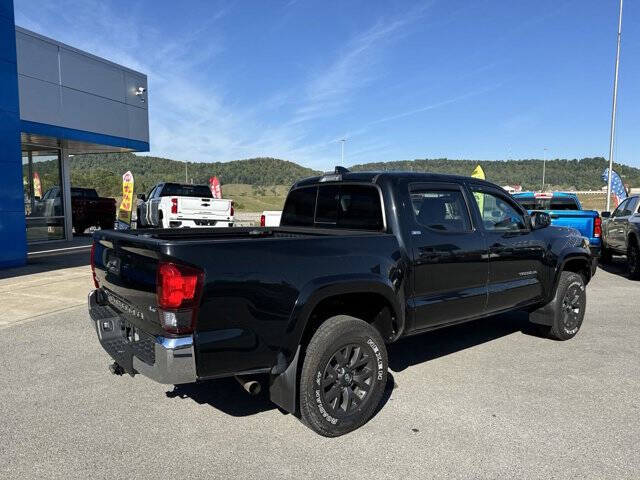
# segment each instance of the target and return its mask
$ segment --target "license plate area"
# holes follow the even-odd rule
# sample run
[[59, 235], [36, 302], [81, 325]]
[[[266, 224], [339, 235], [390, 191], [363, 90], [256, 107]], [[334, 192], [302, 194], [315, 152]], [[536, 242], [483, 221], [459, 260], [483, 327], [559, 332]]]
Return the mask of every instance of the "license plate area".
[[106, 352], [129, 373], [136, 373], [133, 366], [133, 358], [134, 356], [143, 362], [152, 366], [155, 362], [155, 338], [138, 328], [128, 321], [122, 315], [106, 320], [98, 321], [101, 343]]

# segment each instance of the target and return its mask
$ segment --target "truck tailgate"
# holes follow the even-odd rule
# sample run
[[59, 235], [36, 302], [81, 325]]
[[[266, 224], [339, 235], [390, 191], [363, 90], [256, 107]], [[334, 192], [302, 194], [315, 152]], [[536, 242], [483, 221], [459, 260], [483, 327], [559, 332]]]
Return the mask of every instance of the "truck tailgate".
[[594, 211], [584, 210], [580, 211], [576, 210], [560, 210], [554, 211], [552, 210], [548, 212], [551, 218], [552, 225], [573, 228], [579, 231], [584, 236], [588, 238], [593, 237], [594, 225], [594, 220], [598, 214]]
[[226, 217], [230, 216], [231, 202], [230, 200], [222, 199], [187, 197], [180, 197], [178, 203], [178, 213], [184, 215], [189, 215], [196, 214], [200, 215], [205, 214], [217, 215]]
[[150, 334], [155, 335], [163, 332], [158, 319], [156, 293], [156, 280], [158, 260], [158, 254], [153, 247], [155, 241], [148, 239], [132, 236], [128, 239], [94, 238], [94, 243], [92, 260], [94, 267], [96, 280], [106, 296], [111, 307], [125, 316], [130, 323]]

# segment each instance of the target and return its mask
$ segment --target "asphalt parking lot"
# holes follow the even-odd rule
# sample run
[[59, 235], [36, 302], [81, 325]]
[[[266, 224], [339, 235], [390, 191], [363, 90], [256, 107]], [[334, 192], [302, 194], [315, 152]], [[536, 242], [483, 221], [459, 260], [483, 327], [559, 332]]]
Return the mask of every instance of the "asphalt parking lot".
[[618, 264], [599, 271], [588, 289], [588, 308], [583, 328], [575, 339], [562, 343], [531, 335], [524, 314], [505, 315], [408, 339], [391, 347], [390, 364], [393, 381], [389, 383], [383, 407], [366, 426], [341, 438], [328, 439], [315, 435], [291, 415], [283, 415], [263, 396], [249, 397], [232, 378], [179, 389], [160, 385], [144, 378], [116, 377], [107, 372], [109, 360], [98, 344], [83, 305], [0, 327], [0, 478], [8, 478], [370, 478], [594, 478], [640, 478], [640, 374], [640, 283], [625, 278]]

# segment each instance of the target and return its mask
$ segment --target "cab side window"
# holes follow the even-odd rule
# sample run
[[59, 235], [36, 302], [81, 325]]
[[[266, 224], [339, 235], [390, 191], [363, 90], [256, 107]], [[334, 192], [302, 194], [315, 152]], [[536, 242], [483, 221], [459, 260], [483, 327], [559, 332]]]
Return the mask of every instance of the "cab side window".
[[471, 231], [471, 223], [466, 203], [462, 191], [456, 189], [446, 190], [434, 189], [412, 188], [410, 193], [412, 205], [412, 209], [417, 223], [430, 229], [448, 232], [467, 232]]
[[510, 201], [506, 196], [472, 187], [473, 196], [479, 210], [485, 230], [492, 231], [518, 231], [527, 229], [524, 216], [520, 210], [516, 207], [514, 202]]
[[640, 202], [640, 197], [632, 197], [629, 201], [628, 207], [627, 208], [629, 211], [629, 215], [633, 215], [637, 211], [638, 205]]

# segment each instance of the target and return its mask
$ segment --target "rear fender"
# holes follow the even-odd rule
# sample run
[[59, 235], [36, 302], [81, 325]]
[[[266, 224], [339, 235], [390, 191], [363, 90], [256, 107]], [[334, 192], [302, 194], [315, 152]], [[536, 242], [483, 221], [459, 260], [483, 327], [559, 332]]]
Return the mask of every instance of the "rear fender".
[[301, 341], [313, 311], [323, 300], [344, 294], [373, 293], [381, 295], [388, 303], [392, 309], [398, 325], [397, 337], [403, 332], [405, 319], [404, 309], [400, 307], [404, 301], [402, 282], [385, 281], [376, 275], [350, 275], [352, 276], [326, 277], [312, 281], [303, 288], [297, 300], [290, 318], [289, 324], [286, 330], [288, 339], [288, 356], [281, 351], [278, 355], [278, 361], [272, 372], [270, 384], [270, 400], [285, 410], [294, 414], [297, 410], [297, 382], [304, 351]]

